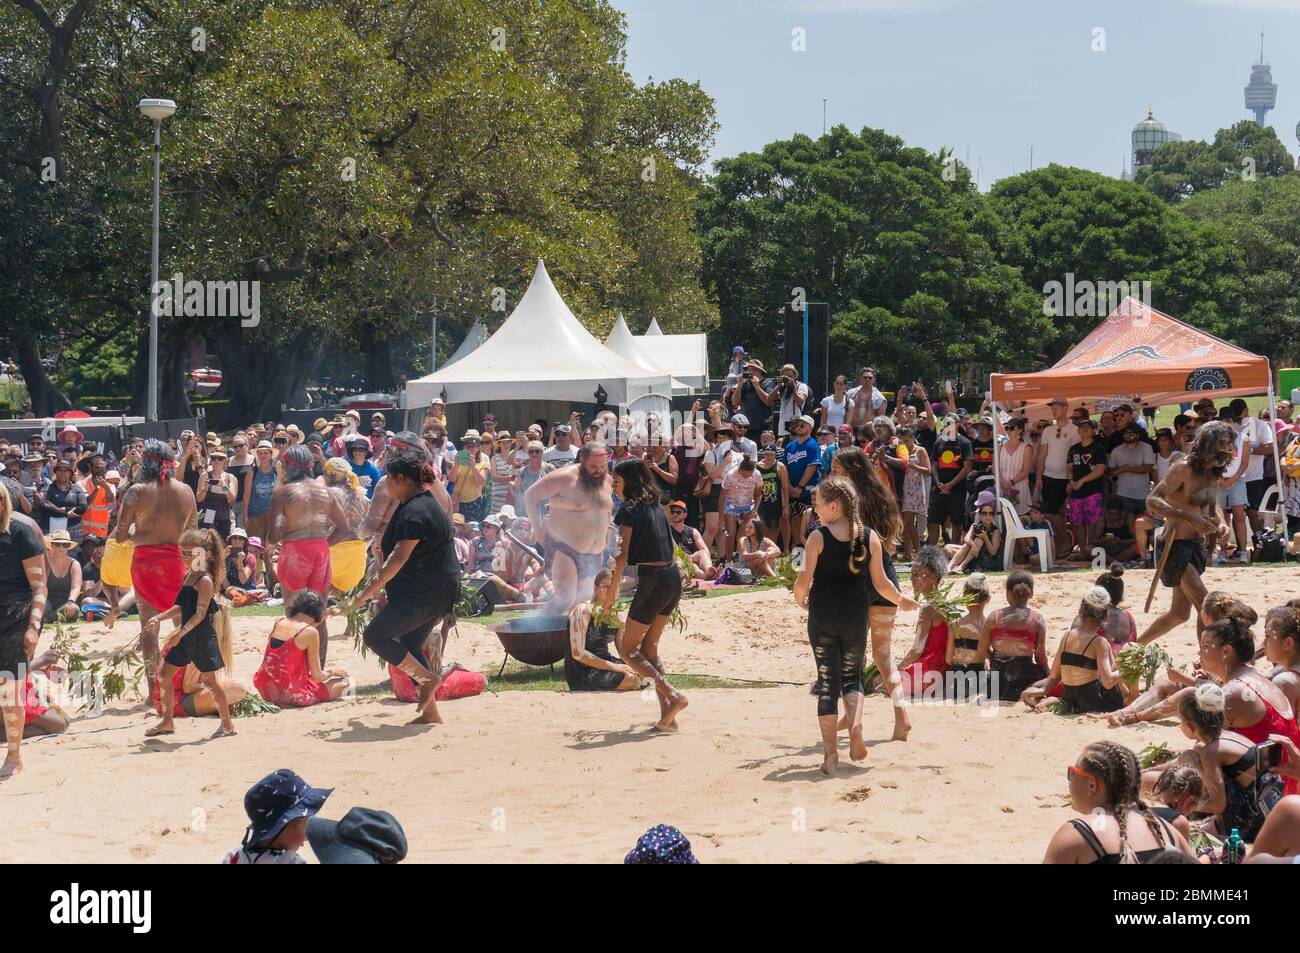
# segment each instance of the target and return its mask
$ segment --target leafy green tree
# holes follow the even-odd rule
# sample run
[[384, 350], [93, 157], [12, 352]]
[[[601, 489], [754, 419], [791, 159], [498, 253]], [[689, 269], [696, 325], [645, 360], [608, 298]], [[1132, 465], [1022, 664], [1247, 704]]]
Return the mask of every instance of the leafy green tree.
[[1151, 165], [1137, 170], [1136, 181], [1166, 201], [1173, 203], [1210, 190], [1217, 189], [1234, 180], [1266, 179], [1294, 172], [1294, 163], [1288, 150], [1271, 127], [1262, 127], [1252, 120], [1243, 120], [1230, 127], [1217, 130], [1213, 142], [1190, 140], [1167, 143], [1154, 152]]
[[1215, 231], [1240, 252], [1244, 262], [1243, 276], [1244, 288], [1240, 309], [1230, 317], [1227, 337], [1242, 346], [1269, 357], [1274, 367], [1295, 366], [1300, 359], [1300, 176], [1290, 175], [1249, 182], [1233, 181], [1219, 189], [1198, 194], [1179, 206], [1189, 217]]
[[[1039, 294], [1040, 315], [1052, 282], [1065, 284], [1069, 274], [1078, 282], [1151, 282], [1152, 306], [1215, 334], [1227, 334], [1242, 300], [1241, 255], [1223, 235], [1159, 200], [1152, 192], [1140, 186], [1081, 169], [1052, 165], [998, 181], [988, 194], [990, 206], [1005, 224], [999, 258], [1016, 268]], [[1091, 331], [1104, 315], [1075, 313], [1052, 317], [1056, 335], [1044, 341], [1038, 364], [1051, 364]]]
[[996, 251], [1001, 224], [950, 153], [932, 154], [870, 127], [857, 134], [839, 125], [818, 140], [800, 135], [720, 162], [700, 201], [705, 286], [718, 297], [722, 332], [714, 337], [717, 361], [735, 343], [744, 343], [771, 362], [780, 357], [773, 350], [778, 323], [775, 311], [802, 289], [806, 300], [828, 302], [831, 315], [832, 373], [851, 372], [862, 362], [882, 368], [886, 379], [920, 376], [931, 381], [940, 373], [976, 359], [1019, 364], [1033, 357], [1053, 333], [1037, 299], [1015, 269], [998, 261]]

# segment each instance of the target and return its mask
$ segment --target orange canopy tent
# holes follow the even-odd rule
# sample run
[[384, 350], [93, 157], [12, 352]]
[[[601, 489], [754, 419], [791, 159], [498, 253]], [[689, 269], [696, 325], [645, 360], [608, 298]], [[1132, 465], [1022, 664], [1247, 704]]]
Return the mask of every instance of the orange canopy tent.
[[[1269, 361], [1148, 306], [1127, 296], [1103, 323], [1048, 370], [1024, 374], [991, 374], [990, 395], [996, 420], [1003, 410], [1034, 418], [1048, 415], [1047, 402], [1056, 396], [1094, 410], [1100, 405], [1129, 402], [1136, 408], [1190, 402], [1210, 395], [1217, 405], [1232, 397], [1267, 394], [1272, 418], [1277, 416]], [[1276, 509], [1285, 526], [1280, 485]], [[1281, 472], [1276, 443], [1273, 448], [1275, 472]], [[995, 478], [1001, 483], [995, 454]]]
[[1255, 355], [1141, 303], [1127, 296], [1105, 321], [1050, 369], [1031, 374], [991, 374], [991, 400], [1004, 408], [1044, 405], [1054, 397], [1065, 397], [1073, 403], [1095, 404], [1101, 401], [1139, 399], [1146, 407], [1194, 401], [1210, 392], [1216, 402], [1231, 397], [1272, 393], [1272, 377], [1268, 359]]

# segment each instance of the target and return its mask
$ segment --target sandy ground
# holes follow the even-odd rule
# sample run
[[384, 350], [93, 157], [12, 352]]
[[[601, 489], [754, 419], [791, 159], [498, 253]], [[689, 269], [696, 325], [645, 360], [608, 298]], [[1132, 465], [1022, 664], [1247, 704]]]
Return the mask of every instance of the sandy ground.
[[[865, 703], [870, 755], [864, 766], [851, 765], [843, 751], [839, 777], [822, 777], [804, 617], [782, 590], [683, 602], [690, 628], [666, 636], [662, 654], [671, 672], [798, 682], [773, 688], [694, 690], [678, 736], [647, 734], [658, 713], [651, 697], [510, 691], [442, 704], [444, 726], [406, 727], [412, 708], [378, 695], [237, 721], [239, 737], [207, 742], [216, 720], [181, 720], [172, 739], [145, 742], [143, 730], [154, 721], [151, 709], [122, 705], [96, 718], [76, 720], [66, 735], [24, 744], [26, 772], [0, 787], [0, 813], [7, 821], [0, 862], [214, 862], [241, 839], [246, 823], [241, 799], [249, 785], [271, 770], [290, 766], [316, 785], [335, 788], [324, 815], [338, 818], [358, 804], [394, 812], [408, 833], [412, 862], [618, 862], [647, 827], [660, 821], [680, 826], [703, 862], [749, 861], [1038, 862], [1055, 827], [1070, 817], [1064, 772], [1085, 743], [1108, 736], [1139, 749], [1155, 740], [1183, 744], [1173, 723], [1111, 730], [1089, 719], [1033, 714], [1021, 707], [914, 705], [912, 737], [907, 743], [888, 742], [892, 721], [887, 700], [875, 695]], [[1232, 588], [1260, 611], [1300, 592], [1295, 568], [1211, 569], [1209, 588]], [[1090, 577], [1078, 574], [1040, 576], [1034, 604], [1049, 618], [1049, 649], [1054, 649]], [[493, 633], [464, 624], [447, 657], [494, 675], [502, 653]], [[271, 618], [237, 619], [237, 676], [252, 680]], [[331, 664], [343, 664], [365, 685], [387, 681], [372, 657], [363, 660], [338, 636], [332, 641]], [[1163, 639], [1177, 663], [1194, 658], [1194, 630], [1189, 623]], [[1141, 628], [1149, 572], [1127, 573], [1128, 602]], [[85, 626], [94, 647], [116, 647], [131, 633], [132, 620], [108, 634], [101, 626]], [[903, 613], [895, 633], [896, 656], [912, 642], [915, 614]], [[1168, 604], [1163, 589], [1154, 608]]]

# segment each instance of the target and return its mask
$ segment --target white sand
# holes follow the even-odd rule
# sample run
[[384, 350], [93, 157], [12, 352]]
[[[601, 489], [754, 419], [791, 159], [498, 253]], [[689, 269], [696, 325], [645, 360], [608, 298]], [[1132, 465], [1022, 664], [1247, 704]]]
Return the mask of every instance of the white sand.
[[[336, 788], [324, 815], [338, 818], [356, 804], [389, 810], [399, 818], [411, 843], [411, 861], [619, 861], [645, 829], [658, 821], [680, 826], [703, 862], [834, 860], [1038, 862], [1054, 829], [1070, 817], [1064, 772], [1086, 743], [1107, 736], [1138, 749], [1155, 741], [1184, 744], [1172, 723], [1111, 730], [1090, 719], [1031, 714], [1022, 707], [913, 706], [911, 741], [887, 742], [893, 724], [887, 700], [873, 695], [865, 705], [870, 755], [864, 766], [851, 765], [843, 749], [839, 777], [823, 779], [810, 680], [814, 672], [802, 614], [784, 590], [683, 602], [689, 632], [664, 636], [663, 656], [671, 672], [800, 682], [776, 688], [694, 690], [678, 736], [647, 735], [658, 711], [649, 695], [573, 695], [561, 692], [511, 691], [441, 704], [444, 726], [406, 727], [413, 708], [381, 695], [237, 721], [239, 737], [208, 743], [216, 719], [178, 719], [176, 736], [146, 743], [142, 731], [155, 721], [152, 710], [122, 705], [95, 719], [76, 720], [65, 736], [24, 743], [25, 772], [0, 787], [0, 812], [7, 820], [0, 862], [214, 862], [239, 843], [246, 823], [242, 800], [245, 789], [270, 770], [290, 766], [316, 785]], [[1211, 569], [1209, 588], [1231, 588], [1260, 611], [1300, 593], [1294, 568]], [[1049, 651], [1054, 649], [1091, 575], [1057, 574], [1039, 578], [1034, 604], [1049, 620]], [[493, 633], [464, 624], [446, 657], [494, 675], [502, 653]], [[251, 682], [272, 618], [237, 619], [237, 675]], [[364, 686], [387, 680], [372, 657], [362, 660], [336, 635], [329, 664], [346, 666]], [[1180, 664], [1194, 658], [1194, 630], [1190, 622], [1162, 640]], [[1150, 573], [1127, 573], [1128, 602], [1141, 628], [1150, 617], [1141, 611]], [[98, 625], [84, 626], [94, 647], [115, 647], [136, 630], [132, 619], [110, 634]], [[915, 615], [903, 612], [895, 636], [896, 657], [911, 644]], [[1154, 609], [1168, 605], [1168, 591], [1161, 589]], [[998, 578], [993, 608], [1004, 603]]]

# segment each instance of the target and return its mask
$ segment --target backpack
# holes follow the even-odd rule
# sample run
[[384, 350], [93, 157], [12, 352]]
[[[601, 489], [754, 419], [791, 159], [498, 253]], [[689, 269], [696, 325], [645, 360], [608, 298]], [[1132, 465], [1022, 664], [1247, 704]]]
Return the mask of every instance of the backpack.
[[1285, 557], [1286, 541], [1285, 537], [1273, 530], [1265, 530], [1255, 533], [1255, 551], [1251, 561], [1265, 563], [1275, 563], [1284, 561]]

